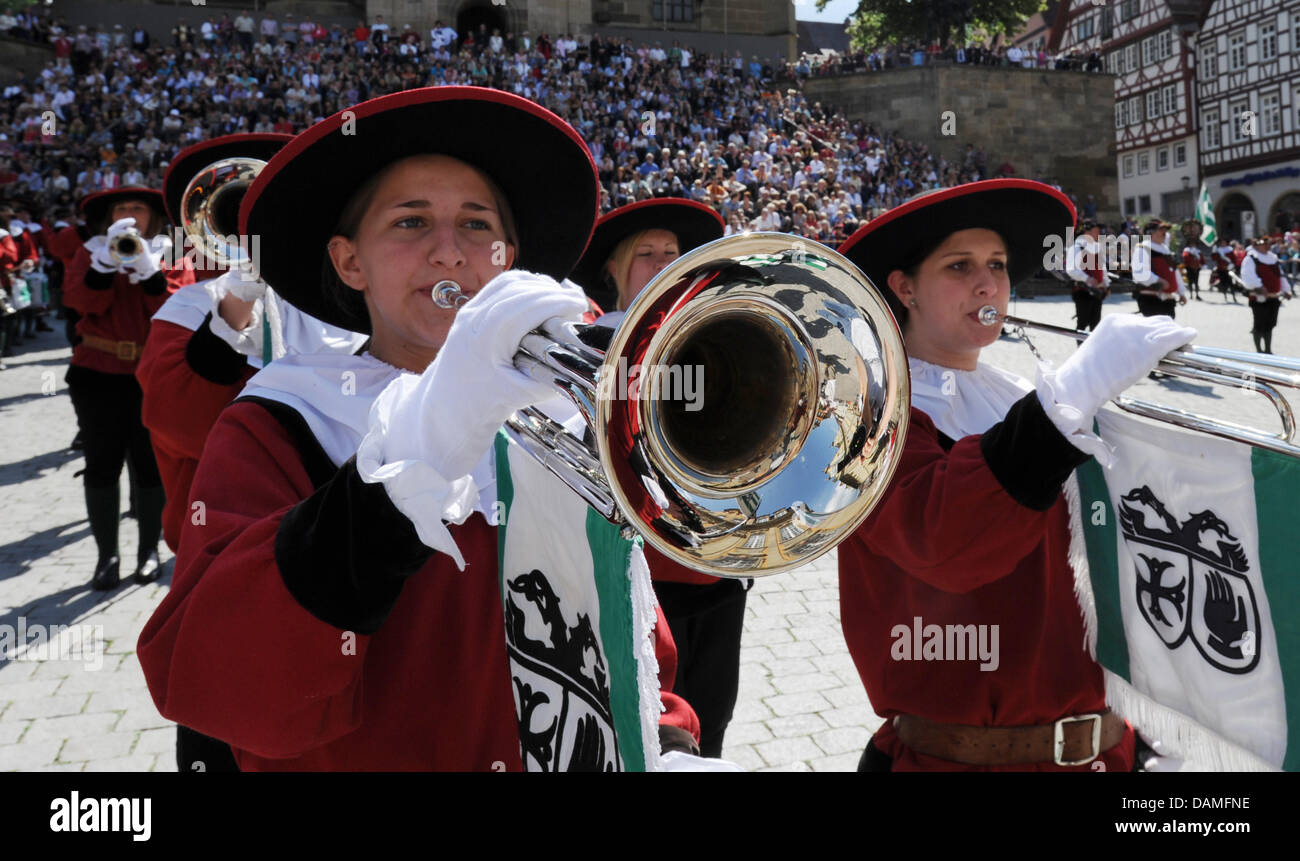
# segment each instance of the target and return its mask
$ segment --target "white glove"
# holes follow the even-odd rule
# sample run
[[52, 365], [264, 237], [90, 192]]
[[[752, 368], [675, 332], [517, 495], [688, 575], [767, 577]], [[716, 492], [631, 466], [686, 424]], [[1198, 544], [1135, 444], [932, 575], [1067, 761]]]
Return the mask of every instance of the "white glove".
[[91, 254], [91, 268], [95, 271], [104, 274], [112, 274], [118, 272], [118, 264], [109, 251], [108, 245], [104, 236], [100, 235], [92, 237], [82, 245]]
[[411, 519], [423, 543], [464, 563], [441, 520], [462, 520], [471, 513], [475, 492], [469, 474], [487, 451], [497, 431], [516, 409], [553, 398], [556, 390], [515, 370], [512, 360], [524, 335], [551, 317], [576, 320], [588, 307], [581, 291], [563, 287], [547, 276], [512, 270], [497, 276], [457, 312], [453, 325], [436, 359], [420, 376], [402, 375], [379, 396], [370, 413], [370, 430], [357, 452], [358, 473], [368, 482], [382, 482], [396, 507]]
[[165, 252], [170, 250], [171, 244], [170, 239], [166, 237], [157, 237], [153, 240], [143, 239], [145, 247], [144, 253], [134, 260], [121, 266], [121, 271], [128, 274], [130, 283], [135, 284], [152, 277], [160, 271]]
[[[259, 279], [245, 280], [253, 276], [243, 270], [229, 270], [219, 277], [205, 283], [204, 287], [212, 299], [212, 315], [209, 325], [210, 331], [237, 352], [248, 357], [261, 358], [263, 354], [263, 337], [262, 316], [265, 312], [265, 293], [268, 285]], [[232, 296], [243, 301], [254, 301], [248, 325], [241, 330], [235, 330], [220, 314], [221, 301], [227, 296]]]
[[671, 751], [661, 755], [660, 760], [663, 772], [745, 772], [739, 764], [723, 759], [701, 757], [679, 751]]
[[1180, 771], [1186, 760], [1171, 753], [1162, 742], [1148, 738], [1144, 733], [1138, 733], [1151, 749], [1153, 755], [1149, 755], [1140, 765], [1145, 772], [1173, 772]]
[[1153, 370], [1163, 356], [1195, 339], [1197, 331], [1177, 324], [1165, 316], [1145, 317], [1127, 314], [1105, 316], [1074, 354], [1055, 371], [1040, 363], [1036, 389], [1040, 402], [1051, 421], [1073, 445], [1108, 466], [1112, 458], [1110, 450], [1091, 430], [1093, 419], [1099, 409]]

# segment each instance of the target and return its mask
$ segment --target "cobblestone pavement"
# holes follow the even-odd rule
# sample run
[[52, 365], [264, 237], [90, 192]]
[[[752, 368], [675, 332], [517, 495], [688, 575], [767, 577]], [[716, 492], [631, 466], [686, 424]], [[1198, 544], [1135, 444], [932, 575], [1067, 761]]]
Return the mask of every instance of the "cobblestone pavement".
[[[0, 479], [5, 506], [0, 511], [0, 626], [99, 626], [103, 631], [102, 667], [93, 660], [26, 660], [40, 653], [0, 659], [0, 770], [174, 770], [174, 729], [155, 711], [135, 655], [136, 637], [168, 587], [170, 572], [157, 583], [142, 587], [127, 583], [106, 595], [88, 589], [95, 556], [77, 472], [83, 459], [66, 447], [75, 433], [75, 420], [63, 378], [69, 352], [58, 332], [23, 346], [0, 375]], [[879, 719], [872, 711], [845, 646], [839, 620], [837, 567], [833, 551], [795, 573], [758, 579], [749, 597], [743, 641], [739, 700], [723, 754], [751, 770], [851, 771]], [[1276, 426], [1264, 399], [1166, 379], [1139, 383], [1141, 395], [1162, 394], [1167, 402]], [[1217, 295], [1179, 309], [1179, 318], [1200, 330], [1199, 343], [1250, 351], [1250, 313], [1244, 305], [1225, 305]], [[1068, 325], [1074, 309], [1066, 297], [1019, 302], [1013, 312], [1028, 318]], [[986, 351], [985, 359], [1032, 378], [1034, 359], [1027, 349], [1006, 337]], [[1279, 354], [1300, 355], [1300, 327], [1295, 306], [1284, 306], [1273, 349]], [[1075, 349], [1066, 339], [1032, 335], [1041, 352], [1057, 362]], [[135, 523], [124, 517], [120, 537], [123, 560], [135, 557]], [[1134, 311], [1132, 300], [1111, 298], [1104, 313]]]

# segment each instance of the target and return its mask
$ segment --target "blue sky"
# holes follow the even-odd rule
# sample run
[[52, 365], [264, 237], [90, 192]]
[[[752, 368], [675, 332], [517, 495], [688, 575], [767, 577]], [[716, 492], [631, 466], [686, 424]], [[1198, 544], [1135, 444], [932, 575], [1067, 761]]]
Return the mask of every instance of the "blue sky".
[[815, 6], [815, 0], [794, 0], [797, 20], [820, 21], [840, 23], [856, 9], [858, 4], [857, 0], [831, 0], [823, 12], [817, 12]]

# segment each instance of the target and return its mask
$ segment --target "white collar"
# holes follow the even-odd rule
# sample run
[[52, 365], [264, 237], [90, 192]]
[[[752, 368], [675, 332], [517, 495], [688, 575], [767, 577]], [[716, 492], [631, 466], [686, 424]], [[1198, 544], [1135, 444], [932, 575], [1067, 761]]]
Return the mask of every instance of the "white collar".
[[1034, 388], [1026, 379], [979, 361], [974, 371], [968, 371], [943, 367], [914, 357], [909, 357], [912, 388], [912, 405], [928, 415], [939, 430], [955, 441], [972, 434], [981, 434], [1003, 419], [1012, 405]]

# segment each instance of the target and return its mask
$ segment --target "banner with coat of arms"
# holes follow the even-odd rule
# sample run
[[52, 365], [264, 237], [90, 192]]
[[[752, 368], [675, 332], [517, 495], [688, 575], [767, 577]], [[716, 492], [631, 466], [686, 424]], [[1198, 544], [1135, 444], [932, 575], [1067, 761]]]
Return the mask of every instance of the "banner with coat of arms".
[[495, 452], [498, 502], [499, 580], [524, 771], [654, 771], [660, 768], [658, 720], [661, 709], [654, 642], [655, 597], [642, 551], [503, 433], [497, 436]]
[[1224, 770], [1263, 769], [1300, 770], [1300, 522], [1300, 460], [1254, 447], [1103, 411], [1097, 418], [1097, 433], [1116, 450], [1110, 469], [1090, 461], [1077, 471], [1078, 497], [1073, 506], [1076, 584], [1088, 625], [1089, 646], [1107, 673], [1107, 702], [1149, 737], [1154, 737], [1193, 762]]

